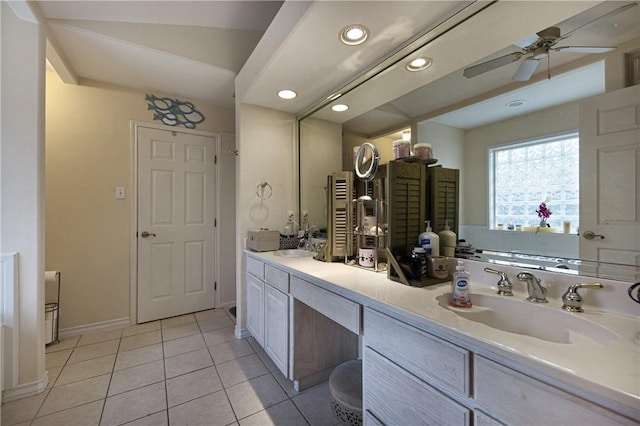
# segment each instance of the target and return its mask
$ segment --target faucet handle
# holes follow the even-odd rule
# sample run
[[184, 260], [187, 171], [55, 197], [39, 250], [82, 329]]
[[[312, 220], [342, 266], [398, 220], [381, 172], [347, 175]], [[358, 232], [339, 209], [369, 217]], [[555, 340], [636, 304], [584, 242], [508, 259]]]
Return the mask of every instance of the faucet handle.
[[498, 289], [497, 294], [505, 296], [513, 296], [513, 291], [512, 293], [513, 288], [512, 284], [506, 274], [506, 273], [486, 267], [485, 266], [484, 271], [487, 272], [500, 275], [500, 279], [497, 284]]
[[581, 296], [577, 291], [581, 288], [603, 288], [603, 284], [599, 283], [584, 283], [571, 285], [563, 295], [562, 300], [563, 302], [562, 309], [566, 310], [570, 312], [584, 312], [582, 305], [583, 300]]

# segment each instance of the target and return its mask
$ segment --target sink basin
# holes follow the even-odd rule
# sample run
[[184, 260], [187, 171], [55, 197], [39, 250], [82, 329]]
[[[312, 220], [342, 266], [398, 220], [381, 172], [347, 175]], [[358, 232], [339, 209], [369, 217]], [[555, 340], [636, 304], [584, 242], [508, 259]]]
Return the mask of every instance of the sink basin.
[[300, 249], [287, 249], [283, 250], [279, 250], [275, 252], [276, 255], [284, 257], [309, 257], [315, 255], [315, 253], [311, 251]]
[[575, 314], [553, 309], [547, 306], [539, 305], [510, 297], [488, 295], [482, 294], [472, 294], [473, 307], [469, 308], [458, 308], [449, 306], [449, 293], [436, 297], [441, 308], [447, 309], [468, 320], [483, 324], [496, 329], [511, 333], [528, 336], [551, 342], [563, 344], [570, 344], [577, 334], [603, 345], [615, 342], [619, 337], [616, 333], [607, 328]]

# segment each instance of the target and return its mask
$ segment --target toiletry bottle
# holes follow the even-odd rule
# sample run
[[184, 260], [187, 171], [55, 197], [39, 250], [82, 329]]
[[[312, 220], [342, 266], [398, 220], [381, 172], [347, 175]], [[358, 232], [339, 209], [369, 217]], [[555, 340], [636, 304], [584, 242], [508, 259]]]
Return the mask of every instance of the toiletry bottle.
[[439, 256], [440, 249], [440, 238], [437, 233], [432, 232], [429, 219], [424, 223], [426, 223], [426, 231], [420, 234], [418, 240], [418, 245], [424, 247], [427, 256]]
[[420, 277], [427, 277], [427, 255], [425, 249], [419, 246], [412, 249], [412, 257], [416, 259], [416, 265], [419, 262]]
[[454, 257], [455, 253], [456, 241], [456, 235], [450, 228], [448, 224], [448, 220], [446, 220], [444, 230], [439, 232], [440, 242], [440, 251], [443, 256]]
[[456, 307], [467, 308], [472, 306], [470, 286], [470, 274], [464, 270], [463, 262], [459, 260], [457, 263], [456, 270], [453, 276], [451, 291], [451, 296], [450, 305]]

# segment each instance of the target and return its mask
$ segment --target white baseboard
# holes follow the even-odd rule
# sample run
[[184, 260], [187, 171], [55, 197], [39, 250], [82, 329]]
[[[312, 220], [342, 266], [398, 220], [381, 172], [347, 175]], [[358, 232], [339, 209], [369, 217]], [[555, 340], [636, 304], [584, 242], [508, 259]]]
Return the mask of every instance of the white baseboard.
[[22, 384], [16, 386], [2, 391], [2, 401], [3, 403], [39, 394], [45, 390], [48, 384], [49, 380], [47, 371], [46, 370], [42, 377], [38, 380], [33, 382]]
[[237, 339], [241, 339], [251, 337], [251, 333], [245, 328], [240, 328], [240, 327], [236, 325], [234, 333]]
[[59, 338], [61, 339], [67, 337], [99, 331], [104, 331], [112, 329], [127, 327], [131, 325], [130, 318], [120, 318], [122, 319], [117, 319], [101, 322], [85, 325], [61, 329], [59, 333]]

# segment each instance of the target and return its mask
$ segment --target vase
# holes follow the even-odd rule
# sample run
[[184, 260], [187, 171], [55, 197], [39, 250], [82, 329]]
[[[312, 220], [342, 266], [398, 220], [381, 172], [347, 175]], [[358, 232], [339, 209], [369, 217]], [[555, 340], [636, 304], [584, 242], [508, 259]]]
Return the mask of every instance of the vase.
[[542, 219], [539, 224], [539, 227], [546, 227], [548, 226], [545, 219]]

